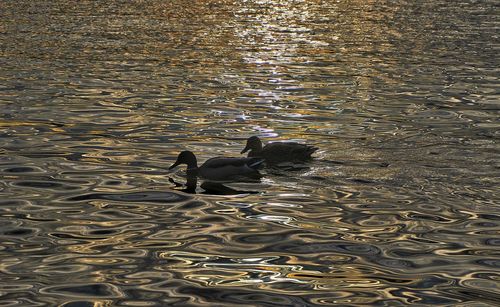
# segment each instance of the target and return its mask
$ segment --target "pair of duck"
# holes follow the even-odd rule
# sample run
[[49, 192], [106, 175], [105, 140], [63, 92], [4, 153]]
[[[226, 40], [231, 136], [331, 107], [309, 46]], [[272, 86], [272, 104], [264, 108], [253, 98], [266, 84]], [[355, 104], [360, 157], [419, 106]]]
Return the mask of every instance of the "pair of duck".
[[208, 179], [217, 180], [228, 180], [239, 176], [252, 177], [259, 177], [260, 174], [258, 170], [264, 162], [269, 165], [273, 165], [285, 162], [300, 162], [310, 160], [312, 155], [318, 148], [310, 145], [293, 142], [274, 142], [263, 146], [262, 142], [256, 135], [248, 138], [245, 148], [241, 152], [242, 154], [248, 151], [248, 158], [220, 157], [211, 158], [198, 167], [196, 156], [190, 151], [182, 151], [178, 156], [176, 162], [168, 169], [172, 169], [181, 164], [187, 164], [187, 177], [198, 176]]

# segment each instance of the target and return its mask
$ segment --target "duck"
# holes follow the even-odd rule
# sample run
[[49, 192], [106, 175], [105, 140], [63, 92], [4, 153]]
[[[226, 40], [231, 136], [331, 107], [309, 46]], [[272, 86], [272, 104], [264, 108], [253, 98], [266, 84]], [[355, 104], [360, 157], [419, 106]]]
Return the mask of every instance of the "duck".
[[198, 168], [197, 159], [193, 152], [189, 151], [182, 151], [178, 156], [176, 162], [168, 168], [171, 170], [181, 164], [187, 164], [187, 173], [188, 177], [193, 177], [197, 176], [213, 180], [228, 180], [243, 176], [244, 177], [260, 178], [261, 176], [258, 170], [263, 163], [264, 159], [256, 157], [243, 158], [237, 157], [215, 157], [207, 160]]
[[318, 148], [310, 145], [293, 142], [275, 142], [269, 143], [263, 146], [262, 142], [258, 136], [253, 136], [248, 138], [245, 148], [240, 152], [242, 154], [248, 151], [248, 157], [256, 157], [263, 158], [267, 164], [277, 164], [283, 162], [301, 162], [311, 160], [311, 156]]

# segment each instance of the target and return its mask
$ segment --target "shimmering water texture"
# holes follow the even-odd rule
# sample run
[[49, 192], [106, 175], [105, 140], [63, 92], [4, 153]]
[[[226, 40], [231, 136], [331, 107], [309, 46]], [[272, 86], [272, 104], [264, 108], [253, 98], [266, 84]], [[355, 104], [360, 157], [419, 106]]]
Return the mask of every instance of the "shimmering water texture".
[[[0, 306], [468, 306], [500, 306], [499, 128], [498, 1], [343, 1], [176, 1], [19, 1], [0, 1]], [[187, 182], [184, 168], [168, 170], [181, 150], [192, 150], [201, 162], [213, 156], [238, 156], [249, 136], [258, 134], [264, 141], [295, 140], [319, 147], [312, 162], [263, 170], [263, 180], [250, 182]]]

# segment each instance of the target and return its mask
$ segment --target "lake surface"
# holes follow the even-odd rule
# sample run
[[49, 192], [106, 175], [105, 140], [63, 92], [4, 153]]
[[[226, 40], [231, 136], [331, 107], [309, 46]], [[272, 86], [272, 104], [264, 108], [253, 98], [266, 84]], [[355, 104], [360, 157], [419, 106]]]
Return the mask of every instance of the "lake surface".
[[[1, 1], [0, 6], [0, 306], [395, 306], [497, 306], [500, 299], [499, 128], [498, 3], [494, 1], [128, 1], [28, 1]], [[186, 187], [185, 167], [167, 170], [181, 150], [192, 150], [201, 162], [213, 156], [239, 156], [247, 137], [258, 134], [264, 141], [294, 140], [319, 146], [313, 162], [265, 170], [261, 182], [231, 182], [222, 187], [199, 181], [196, 189]]]

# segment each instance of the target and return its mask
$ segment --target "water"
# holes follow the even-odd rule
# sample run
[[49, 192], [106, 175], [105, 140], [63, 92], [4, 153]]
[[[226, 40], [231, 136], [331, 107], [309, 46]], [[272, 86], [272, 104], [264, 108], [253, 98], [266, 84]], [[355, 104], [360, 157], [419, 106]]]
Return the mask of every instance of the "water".
[[[410, 305], [497, 306], [499, 300], [499, 189], [498, 18], [496, 1], [221, 1], [4, 1], [0, 3], [0, 116], [0, 302], [2, 306], [311, 306]], [[238, 156], [248, 136], [259, 135], [266, 141], [294, 140], [319, 146], [314, 162], [280, 169], [267, 169], [261, 182], [233, 182], [220, 186], [204, 182], [187, 189], [184, 169], [167, 170], [181, 150], [193, 150], [201, 161], [217, 155]]]

